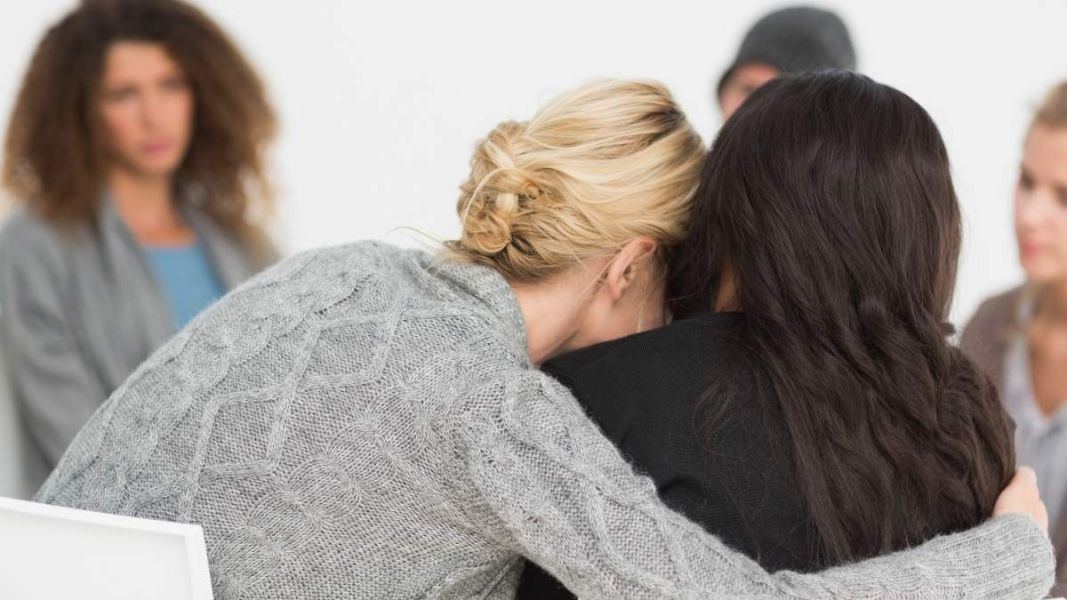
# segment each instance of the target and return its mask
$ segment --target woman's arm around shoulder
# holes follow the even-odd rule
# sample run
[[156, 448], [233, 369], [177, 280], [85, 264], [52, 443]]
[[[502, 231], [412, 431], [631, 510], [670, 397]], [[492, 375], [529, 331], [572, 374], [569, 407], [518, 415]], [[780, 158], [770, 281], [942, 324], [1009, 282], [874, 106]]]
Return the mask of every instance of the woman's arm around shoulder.
[[487, 534], [545, 568], [581, 598], [704, 598], [743, 597], [813, 599], [835, 598], [904, 599], [975, 598], [1032, 600], [1046, 594], [1052, 583], [1054, 560], [1047, 536], [1034, 521], [1023, 515], [1005, 515], [967, 532], [940, 537], [910, 550], [814, 574], [768, 573], [746, 557], [725, 547], [720, 541], [661, 503], [651, 481], [638, 475], [584, 413], [572, 395], [556, 381], [532, 369], [516, 371], [474, 391], [455, 411], [450, 426], [471, 483], [480, 498], [478, 520]]

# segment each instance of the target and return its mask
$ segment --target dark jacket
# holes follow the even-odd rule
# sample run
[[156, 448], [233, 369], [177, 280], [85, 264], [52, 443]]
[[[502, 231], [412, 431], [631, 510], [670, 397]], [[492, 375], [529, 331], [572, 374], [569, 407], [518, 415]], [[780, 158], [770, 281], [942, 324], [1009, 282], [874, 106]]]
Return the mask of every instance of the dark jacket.
[[[679, 321], [661, 329], [580, 350], [547, 363], [544, 370], [572, 389], [582, 406], [630, 462], [653, 479], [664, 502], [770, 570], [810, 571], [819, 568], [816, 535], [794, 476], [790, 435], [776, 393], [761, 360], [746, 345], [744, 317], [738, 313], [715, 313]], [[519, 600], [574, 597], [539, 568], [530, 564], [524, 574], [518, 593]], [[723, 404], [724, 389], [742, 391], [735, 402]]]

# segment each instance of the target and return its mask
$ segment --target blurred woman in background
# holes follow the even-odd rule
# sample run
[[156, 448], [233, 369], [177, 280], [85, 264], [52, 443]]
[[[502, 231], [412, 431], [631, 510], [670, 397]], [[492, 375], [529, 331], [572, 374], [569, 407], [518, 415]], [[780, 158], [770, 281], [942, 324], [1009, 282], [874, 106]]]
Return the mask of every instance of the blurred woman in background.
[[6, 136], [2, 182], [20, 205], [0, 233], [0, 341], [17, 401], [33, 440], [48, 466], [54, 465], [89, 416], [146, 356], [216, 298], [274, 260], [274, 251], [258, 223], [271, 198], [264, 165], [264, 153], [276, 130], [275, 117], [258, 76], [226, 34], [198, 9], [177, 0], [86, 0], [46, 33], [28, 66]]
[[1041, 482], [1042, 495], [1049, 512], [1051, 532], [1060, 562], [1057, 594], [1067, 594], [1067, 236], [1067, 81], [1053, 88], [1037, 111], [1026, 136], [1015, 197], [1015, 223], [1020, 261], [1027, 278], [1024, 285], [984, 301], [962, 334], [961, 345], [997, 383], [1003, 400], [1016, 423], [1015, 442], [1019, 463], [1033, 465]]

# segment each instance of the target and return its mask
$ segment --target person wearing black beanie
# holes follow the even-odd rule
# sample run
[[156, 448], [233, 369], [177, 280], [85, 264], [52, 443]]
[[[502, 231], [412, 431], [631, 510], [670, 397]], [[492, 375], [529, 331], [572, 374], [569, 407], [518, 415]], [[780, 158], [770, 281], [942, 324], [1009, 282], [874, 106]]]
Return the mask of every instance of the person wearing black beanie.
[[856, 54], [847, 26], [837, 14], [826, 10], [805, 6], [794, 6], [772, 12], [759, 19], [747, 32], [732, 63], [720, 78], [716, 89], [718, 102], [724, 119], [729, 118], [751, 93], [767, 82], [783, 74], [833, 69], [857, 70]]

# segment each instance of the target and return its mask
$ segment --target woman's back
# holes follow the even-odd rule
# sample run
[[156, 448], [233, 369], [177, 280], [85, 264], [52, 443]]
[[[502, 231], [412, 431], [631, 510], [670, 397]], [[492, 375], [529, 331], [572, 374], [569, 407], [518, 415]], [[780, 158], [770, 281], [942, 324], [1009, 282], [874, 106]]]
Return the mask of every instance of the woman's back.
[[[818, 569], [817, 538], [793, 473], [789, 431], [764, 365], [748, 344], [743, 313], [712, 313], [678, 321], [664, 328], [580, 350], [548, 362], [543, 369], [572, 390], [589, 415], [637, 469], [652, 478], [664, 502], [770, 570], [808, 571]], [[519, 597], [532, 599], [573, 597], [537, 565], [529, 564], [523, 576]], [[729, 405], [715, 399], [703, 407], [700, 400], [711, 381], [741, 392]]]
[[[565, 476], [554, 463], [530, 461], [503, 473], [496, 466], [516, 457], [508, 446], [582, 418], [580, 411], [566, 406], [566, 393], [536, 395], [552, 403], [531, 405], [529, 390], [541, 390], [543, 377], [528, 363], [521, 314], [506, 281], [488, 268], [437, 262], [429, 255], [372, 242], [306, 253], [282, 263], [234, 291], [163, 346], [110, 399], [79, 434], [38, 496], [37, 501], [102, 512], [203, 525], [216, 597], [417, 598], [509, 597], [510, 575], [521, 565], [503, 515], [497, 516], [492, 501], [520, 478], [525, 491], [538, 490], [529, 468], [551, 467], [554, 482]], [[510, 410], [524, 415], [529, 423], [512, 423]], [[511, 402], [501, 400], [506, 386]]]
[[[739, 313], [714, 313], [679, 321], [664, 328], [571, 353], [547, 363], [544, 369], [571, 389], [594, 421], [638, 468], [652, 477], [665, 502], [771, 570], [811, 570], [815, 568], [815, 538], [793, 475], [789, 435], [778, 400], [761, 360], [746, 344], [744, 316]], [[711, 381], [740, 390], [744, 395], [728, 405], [715, 399], [703, 407], [700, 398]], [[715, 411], [715, 423], [704, 423], [711, 416], [706, 411]]]
[[[819, 538], [820, 558], [832, 565], [898, 550], [942, 533], [970, 527], [982, 520], [1015, 468], [1010, 422], [990, 382], [947, 338], [953, 331], [948, 322], [963, 227], [947, 154], [935, 123], [921, 106], [897, 90], [852, 73], [834, 72], [778, 79], [760, 88], [722, 128], [707, 160], [687, 242], [679, 249], [671, 275], [675, 314], [700, 314], [710, 310], [743, 310], [751, 345], [766, 367], [788, 425], [796, 480]], [[728, 397], [741, 404], [746, 392], [712, 381], [703, 396], [709, 411]]]
[[[201, 524], [205, 530], [217, 598], [256, 593], [269, 597], [322, 597], [326, 590], [357, 597], [415, 597], [441, 582], [442, 568], [453, 570], [451, 587], [484, 589], [499, 570], [507, 570], [512, 554], [483, 534], [464, 530], [459, 498], [447, 483], [465, 475], [437, 460], [443, 448], [455, 448], [455, 415], [477, 407], [477, 392], [467, 386], [526, 363], [521, 341], [513, 338], [520, 320], [505, 282], [486, 268], [447, 268], [432, 278], [432, 260], [426, 255], [372, 243], [301, 254], [234, 291], [166, 344], [132, 375], [83, 429], [37, 497], [39, 501], [102, 512]], [[416, 570], [401, 584], [394, 576], [404, 564], [419, 565], [404, 539], [440, 556], [438, 569]], [[463, 556], [484, 560], [483, 568], [460, 572]], [[474, 486], [466, 486], [466, 505], [477, 502]], [[465, 393], [464, 402], [450, 402]]]

